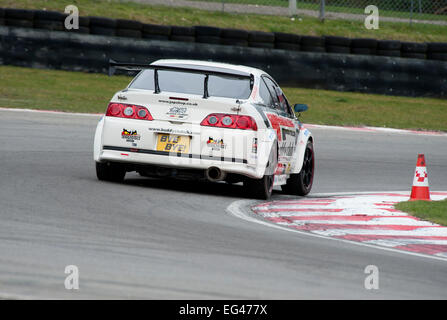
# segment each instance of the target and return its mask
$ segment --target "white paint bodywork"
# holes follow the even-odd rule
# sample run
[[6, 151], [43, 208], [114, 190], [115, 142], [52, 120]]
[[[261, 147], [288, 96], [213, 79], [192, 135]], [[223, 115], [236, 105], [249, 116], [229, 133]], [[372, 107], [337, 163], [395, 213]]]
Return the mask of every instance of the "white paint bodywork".
[[[262, 75], [269, 76], [261, 70], [249, 67], [210, 62], [186, 60], [158, 60], [152, 64], [209, 66], [244, 72], [252, 74], [254, 79], [253, 89], [249, 99], [237, 102], [234, 98], [209, 97], [205, 99], [202, 96], [163, 91], [157, 94], [150, 90], [135, 89], [127, 88], [116, 93], [110, 102], [140, 105], [146, 107], [155, 119], [151, 121], [103, 116], [97, 125], [94, 141], [94, 161], [99, 162], [117, 162], [155, 165], [169, 167], [197, 169], [207, 169], [215, 166], [225, 172], [239, 174], [254, 178], [262, 178], [266, 170], [275, 171], [275, 185], [283, 185], [291, 173], [300, 173], [307, 141], [312, 138], [311, 133], [300, 124], [297, 118], [290, 119], [294, 124], [295, 133], [299, 130], [298, 138], [293, 140], [288, 136], [288, 142], [293, 149], [292, 155], [285, 156], [282, 152], [286, 143], [281, 138], [281, 133], [292, 131], [281, 126], [278, 131], [272, 128], [272, 121], [266, 121], [267, 117], [278, 118], [276, 110], [261, 106], [262, 100], [259, 94], [259, 86]], [[212, 113], [248, 115], [256, 120], [258, 131], [200, 126], [201, 121]], [[156, 153], [157, 133], [167, 133], [191, 136], [190, 153], [193, 157], [179, 157], [175, 155], [161, 155]], [[182, 119], [171, 119], [168, 114], [171, 107], [187, 107], [186, 117]], [[271, 150], [279, 147], [278, 166], [273, 169], [268, 167]], [[139, 140], [129, 142], [121, 136], [123, 129], [138, 132]], [[207, 144], [209, 138], [216, 140], [223, 139], [226, 148], [218, 149], [210, 148]], [[170, 97], [181, 97], [189, 101], [171, 100]], [[112, 146], [122, 150], [107, 150], [103, 146]], [[257, 139], [257, 152], [253, 152], [254, 139]], [[146, 152], [130, 152], [128, 148], [142, 150]], [[238, 113], [235, 108], [241, 109]]]

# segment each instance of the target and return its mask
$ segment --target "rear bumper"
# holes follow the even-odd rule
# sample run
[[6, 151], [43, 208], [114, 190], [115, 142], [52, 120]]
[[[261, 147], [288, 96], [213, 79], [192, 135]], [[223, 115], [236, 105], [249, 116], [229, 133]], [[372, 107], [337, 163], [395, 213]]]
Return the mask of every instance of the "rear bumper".
[[203, 155], [197, 154], [188, 154], [176, 153], [146, 149], [142, 149], [125, 147], [104, 145], [101, 149], [98, 160], [102, 162], [106, 161], [128, 163], [138, 165], [153, 165], [167, 167], [189, 169], [200, 169], [205, 170], [211, 167], [216, 167], [228, 173], [232, 173], [244, 175], [253, 178], [263, 178], [264, 170], [259, 168], [254, 164], [249, 164], [247, 159]]

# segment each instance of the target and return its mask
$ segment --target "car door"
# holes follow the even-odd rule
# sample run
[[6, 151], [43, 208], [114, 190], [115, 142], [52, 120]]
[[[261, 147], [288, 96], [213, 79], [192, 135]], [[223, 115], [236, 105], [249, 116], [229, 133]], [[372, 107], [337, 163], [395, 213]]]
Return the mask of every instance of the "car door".
[[290, 172], [292, 162], [292, 158], [295, 152], [297, 146], [299, 130], [299, 124], [287, 99], [281, 89], [274, 80], [267, 76], [263, 76], [262, 78], [269, 92], [272, 99], [272, 105], [271, 112], [267, 112], [267, 116], [272, 126], [276, 130], [278, 141], [278, 168], [276, 173], [277, 175], [286, 174]]

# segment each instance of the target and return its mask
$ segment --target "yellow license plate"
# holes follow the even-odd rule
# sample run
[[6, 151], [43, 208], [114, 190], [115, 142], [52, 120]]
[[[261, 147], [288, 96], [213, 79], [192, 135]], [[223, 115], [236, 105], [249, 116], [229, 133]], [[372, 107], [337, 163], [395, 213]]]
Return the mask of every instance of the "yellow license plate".
[[190, 136], [184, 136], [165, 134], [159, 134], [157, 142], [157, 151], [163, 151], [177, 153], [189, 153], [190, 143]]

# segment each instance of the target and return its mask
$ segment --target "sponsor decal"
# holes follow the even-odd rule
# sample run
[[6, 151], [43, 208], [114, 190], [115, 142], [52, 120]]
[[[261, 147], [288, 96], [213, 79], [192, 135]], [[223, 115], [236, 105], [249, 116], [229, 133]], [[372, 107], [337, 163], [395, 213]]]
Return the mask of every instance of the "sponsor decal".
[[166, 133], [182, 135], [189, 135], [198, 134], [198, 132], [194, 132], [190, 130], [185, 129], [181, 129], [163, 128], [148, 128], [149, 131], [159, 132], [162, 133]]
[[289, 119], [284, 117], [279, 116], [275, 114], [269, 113], [267, 113], [267, 116], [272, 126], [276, 131], [277, 132], [278, 140], [280, 141], [282, 140], [282, 136], [281, 131], [284, 127], [287, 127], [291, 129], [289, 130], [295, 130], [295, 126], [292, 120]]
[[135, 140], [140, 140], [140, 136], [137, 132], [137, 130], [128, 130], [124, 128], [121, 134], [122, 139], [124, 139], [128, 142], [135, 142]]
[[226, 147], [226, 145], [223, 140], [224, 139], [216, 140], [210, 136], [207, 142], [207, 146], [211, 148], [213, 150], [219, 151], [225, 149]]
[[279, 143], [279, 150], [280, 158], [285, 157], [283, 156], [288, 157], [292, 156], [295, 149], [295, 144], [294, 142], [290, 142], [284, 141]]
[[295, 140], [296, 136], [296, 132], [297, 131], [286, 128], [285, 128], [281, 126], [281, 130], [282, 140], [286, 140], [289, 138], [286, 136], [290, 136], [292, 137], [291, 139]]
[[159, 103], [175, 104], [180, 105], [193, 106], [197, 106], [198, 104], [194, 102], [181, 101], [175, 100], [158, 100]]
[[257, 153], [258, 144], [258, 140], [257, 138], [253, 138], [252, 147], [252, 153]]
[[187, 112], [189, 110], [185, 107], [171, 107], [167, 113], [166, 114], [169, 118], [173, 119], [184, 120], [182, 119], [187, 119], [189, 116]]

